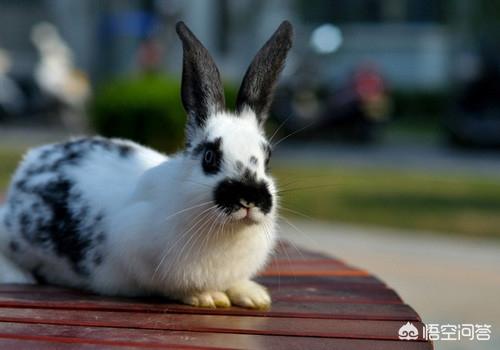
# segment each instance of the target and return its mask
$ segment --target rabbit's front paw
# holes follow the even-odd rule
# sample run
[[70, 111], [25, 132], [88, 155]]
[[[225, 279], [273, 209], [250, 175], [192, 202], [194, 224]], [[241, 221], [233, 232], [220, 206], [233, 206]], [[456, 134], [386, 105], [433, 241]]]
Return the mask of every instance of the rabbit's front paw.
[[182, 302], [186, 304], [198, 307], [216, 308], [218, 307], [223, 308], [231, 306], [231, 302], [226, 293], [217, 291], [205, 291], [207, 292], [202, 292], [190, 295], [183, 298]]
[[257, 283], [249, 280], [245, 280], [237, 283], [227, 290], [226, 292], [229, 298], [234, 305], [255, 309], [268, 309], [271, 304], [271, 300], [270, 296], [268, 292], [264, 287]]

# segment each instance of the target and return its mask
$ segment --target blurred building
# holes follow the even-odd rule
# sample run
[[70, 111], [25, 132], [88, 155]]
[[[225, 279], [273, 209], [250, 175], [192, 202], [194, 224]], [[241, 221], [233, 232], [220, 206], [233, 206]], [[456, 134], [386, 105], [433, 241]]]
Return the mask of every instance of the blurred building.
[[[49, 21], [56, 25], [73, 51], [76, 65], [90, 74], [94, 81], [113, 75], [137, 70], [141, 62], [137, 57], [144, 40], [153, 38], [159, 43], [163, 66], [171, 70], [180, 70], [180, 45], [174, 34], [174, 23], [183, 18], [212, 52], [217, 62], [223, 67], [222, 71], [231, 78], [239, 78], [252, 56], [282, 19], [288, 18], [295, 24], [297, 36], [296, 47], [290, 58], [288, 74], [306, 64], [321, 66], [323, 77], [341, 79], [358, 65], [368, 63], [378, 66], [393, 86], [407, 88], [441, 88], [446, 86], [453, 71], [452, 59], [469, 49], [468, 20], [477, 13], [478, 2], [437, 0], [430, 2], [415, 0], [340, 0], [332, 1], [310, 0], [258, 0], [212, 0], [112, 0], [106, 1], [94, 0], [78, 1], [56, 0], [20, 0], [14, 1], [0, 0], [0, 47], [8, 50], [13, 58], [15, 72], [30, 72], [38, 58], [30, 39], [32, 25], [41, 21]], [[326, 24], [335, 29], [337, 45], [328, 53], [316, 54], [311, 46], [311, 36], [318, 27]], [[329, 40], [327, 32], [325, 40]]]

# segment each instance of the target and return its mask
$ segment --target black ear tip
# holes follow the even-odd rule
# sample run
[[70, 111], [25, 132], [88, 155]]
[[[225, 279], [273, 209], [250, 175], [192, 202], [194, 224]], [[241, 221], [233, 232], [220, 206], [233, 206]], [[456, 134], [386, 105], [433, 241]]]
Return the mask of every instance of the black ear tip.
[[286, 32], [293, 32], [293, 27], [291, 23], [287, 20], [285, 20], [280, 24], [279, 29]]
[[287, 37], [291, 39], [291, 38], [293, 35], [293, 27], [291, 23], [288, 20], [284, 20], [280, 25], [277, 31], [279, 33], [281, 33]]
[[176, 25], [176, 31], [180, 38], [184, 38], [189, 35], [190, 32], [188, 28], [184, 22], [183, 21], [179, 21]]
[[287, 20], [284, 20], [280, 25], [273, 36], [277, 42], [279, 42], [283, 43], [285, 47], [289, 49], [292, 45], [293, 37], [293, 27], [291, 23]]
[[176, 23], [176, 32], [178, 33], [186, 26], [184, 22], [182, 21], [180, 21]]

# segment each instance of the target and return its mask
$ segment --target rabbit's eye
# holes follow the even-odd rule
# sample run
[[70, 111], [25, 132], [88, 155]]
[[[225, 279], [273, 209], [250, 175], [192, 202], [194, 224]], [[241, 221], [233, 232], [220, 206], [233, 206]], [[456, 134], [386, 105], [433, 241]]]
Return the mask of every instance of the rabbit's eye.
[[214, 152], [211, 150], [206, 150], [206, 151], [204, 155], [204, 162], [208, 164], [211, 164], [213, 161], [215, 157], [214, 156]]
[[209, 149], [206, 149], [203, 155], [202, 164], [203, 169], [206, 173], [210, 174], [214, 174], [218, 172], [220, 167], [221, 160], [221, 156], [219, 152], [211, 148], [207, 148]]
[[222, 143], [222, 138], [218, 137], [211, 141], [205, 141], [196, 146], [193, 151], [193, 155], [197, 158], [201, 155], [201, 163], [203, 170], [206, 174], [214, 174], [218, 173], [223, 162], [223, 154], [221, 145]]

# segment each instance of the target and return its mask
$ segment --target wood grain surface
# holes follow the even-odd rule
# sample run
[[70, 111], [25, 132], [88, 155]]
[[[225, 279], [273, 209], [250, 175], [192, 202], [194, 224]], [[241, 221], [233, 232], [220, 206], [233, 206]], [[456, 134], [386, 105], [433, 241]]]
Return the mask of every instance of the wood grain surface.
[[161, 349], [355, 349], [385, 350], [398, 349], [433, 349], [432, 343], [420, 338], [411, 341], [399, 340], [398, 329], [409, 320], [420, 330], [422, 326], [420, 316], [383, 282], [366, 271], [314, 252], [298, 249], [281, 241], [273, 259], [257, 279], [267, 286], [273, 297], [273, 307], [269, 310], [248, 310], [236, 307], [225, 309], [208, 309], [185, 306], [159, 297], [139, 298], [124, 298], [94, 295], [82, 291], [43, 285], [0, 285], [0, 349]]

